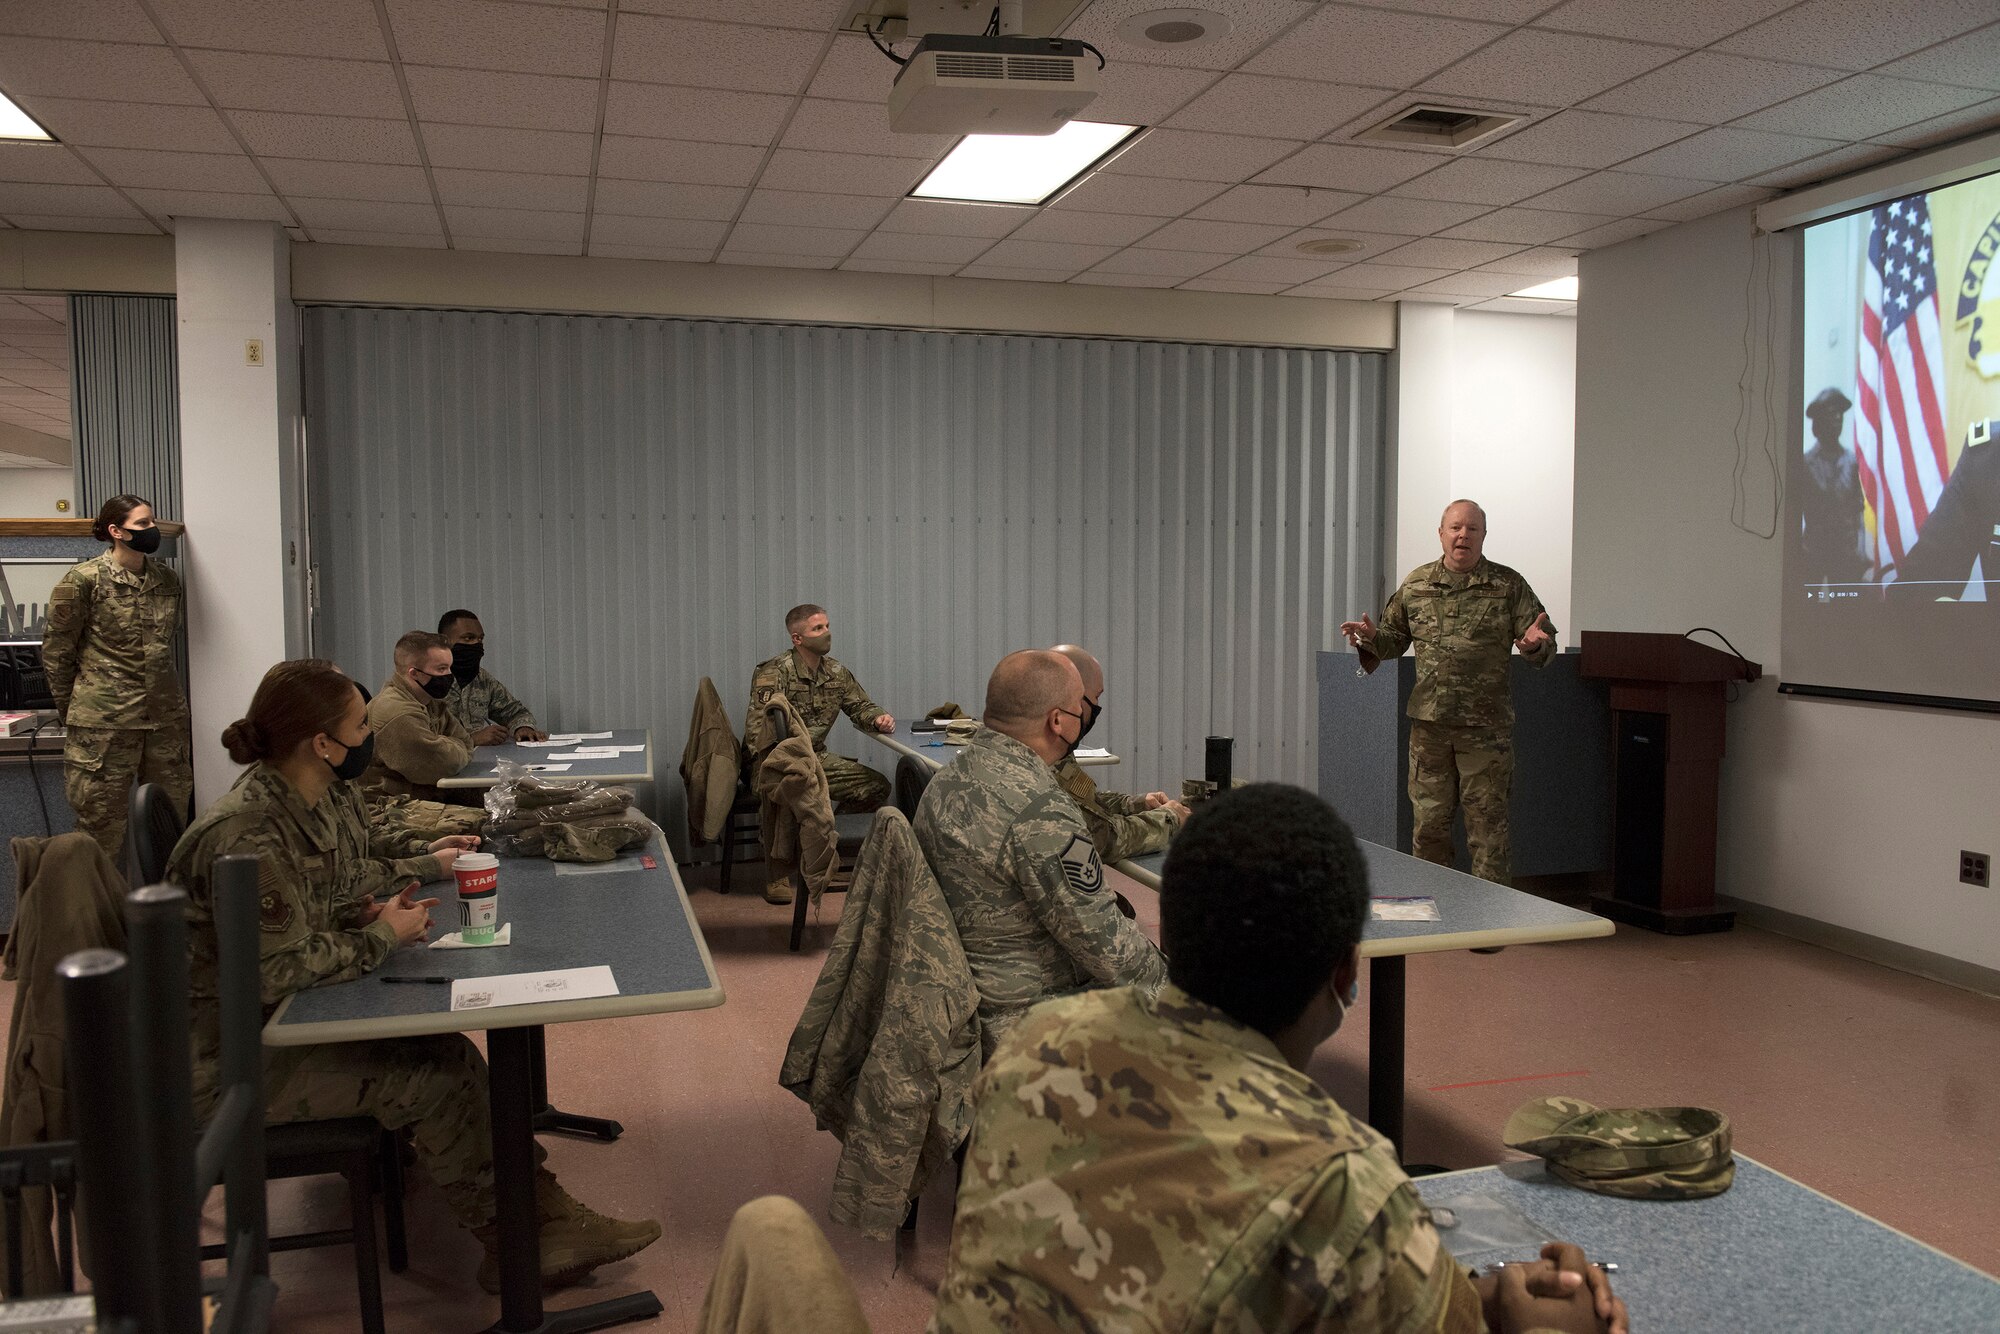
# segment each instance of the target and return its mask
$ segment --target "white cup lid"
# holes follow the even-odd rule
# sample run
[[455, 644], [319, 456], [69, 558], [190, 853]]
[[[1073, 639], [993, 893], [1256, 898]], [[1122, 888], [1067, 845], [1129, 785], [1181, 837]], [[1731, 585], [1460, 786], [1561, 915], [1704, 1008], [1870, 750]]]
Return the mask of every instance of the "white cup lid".
[[498, 859], [494, 854], [477, 852], [461, 853], [453, 864], [455, 871], [471, 871], [497, 869]]

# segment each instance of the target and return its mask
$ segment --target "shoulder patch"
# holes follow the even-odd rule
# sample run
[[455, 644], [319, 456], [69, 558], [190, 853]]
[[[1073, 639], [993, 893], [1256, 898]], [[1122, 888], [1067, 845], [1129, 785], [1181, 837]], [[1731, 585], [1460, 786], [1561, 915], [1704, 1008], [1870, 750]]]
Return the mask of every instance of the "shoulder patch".
[[1060, 856], [1066, 880], [1074, 890], [1083, 894], [1094, 894], [1102, 888], [1104, 882], [1102, 866], [1094, 845], [1086, 835], [1074, 835]]
[[277, 888], [265, 888], [260, 892], [259, 901], [260, 922], [263, 930], [269, 932], [283, 932], [290, 926], [293, 916], [291, 906]]

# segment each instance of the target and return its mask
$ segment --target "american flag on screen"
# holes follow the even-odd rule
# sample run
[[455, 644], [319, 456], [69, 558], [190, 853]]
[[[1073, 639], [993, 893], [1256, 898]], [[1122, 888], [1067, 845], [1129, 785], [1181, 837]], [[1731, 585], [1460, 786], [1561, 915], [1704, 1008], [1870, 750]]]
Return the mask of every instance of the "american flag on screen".
[[1944, 421], [1943, 347], [1927, 199], [1921, 194], [1874, 209], [1863, 288], [1857, 375], [1860, 414], [1856, 423], [1856, 452], [1860, 484], [1876, 519], [1873, 537], [1876, 566], [1886, 573], [1912, 548], [1949, 474]]

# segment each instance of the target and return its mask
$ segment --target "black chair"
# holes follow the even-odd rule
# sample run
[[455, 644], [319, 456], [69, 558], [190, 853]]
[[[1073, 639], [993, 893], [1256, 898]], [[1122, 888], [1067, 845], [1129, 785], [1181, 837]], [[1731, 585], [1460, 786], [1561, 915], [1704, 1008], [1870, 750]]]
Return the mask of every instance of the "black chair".
[[157, 784], [143, 783], [134, 786], [129, 797], [127, 832], [127, 867], [129, 883], [135, 887], [162, 882], [174, 847], [185, 829], [185, 817], [164, 789]]
[[25, 1284], [24, 1226], [22, 1191], [33, 1188], [50, 1189], [54, 1201], [55, 1249], [62, 1294], [75, 1292], [75, 1267], [74, 1210], [77, 1186], [76, 1159], [78, 1146], [72, 1141], [49, 1142], [0, 1147], [0, 1210], [4, 1210], [6, 1294], [17, 1299], [23, 1296]]
[[934, 773], [931, 766], [907, 755], [899, 756], [893, 779], [893, 803], [913, 825], [921, 799]]
[[749, 784], [749, 770], [747, 764], [740, 775], [732, 806], [727, 814], [719, 843], [721, 861], [718, 892], [725, 895], [730, 892], [732, 864], [740, 860], [756, 860], [755, 856], [739, 857], [738, 852], [745, 848], [756, 848], [759, 843], [759, 802]]
[[[836, 875], [842, 878], [851, 874], [860, 849], [874, 823], [871, 813], [835, 814], [836, 841], [839, 863]], [[791, 953], [801, 950], [809, 896], [802, 879], [795, 874], [793, 899], [794, 911], [789, 943]], [[791, 737], [788, 718], [782, 707], [773, 706], [766, 711], [774, 737], [781, 742]], [[838, 877], [825, 892], [845, 892], [846, 880]]]

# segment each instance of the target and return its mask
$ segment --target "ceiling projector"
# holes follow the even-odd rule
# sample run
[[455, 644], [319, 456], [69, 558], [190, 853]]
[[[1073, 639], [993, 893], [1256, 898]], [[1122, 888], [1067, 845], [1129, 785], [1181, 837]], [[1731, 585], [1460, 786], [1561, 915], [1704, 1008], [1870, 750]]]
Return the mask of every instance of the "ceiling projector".
[[1098, 63], [1082, 42], [1062, 39], [932, 33], [924, 36], [897, 75], [887, 103], [890, 127], [897, 133], [934, 134], [1048, 135], [1060, 130], [1098, 95]]

